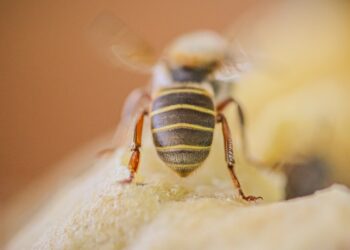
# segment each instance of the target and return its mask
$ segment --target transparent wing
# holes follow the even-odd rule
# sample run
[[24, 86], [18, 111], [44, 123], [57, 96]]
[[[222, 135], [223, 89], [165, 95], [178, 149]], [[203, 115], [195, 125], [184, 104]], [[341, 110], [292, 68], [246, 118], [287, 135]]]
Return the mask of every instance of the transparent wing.
[[257, 5], [257, 7], [252, 9], [244, 14], [238, 21], [230, 25], [223, 33], [229, 44], [229, 49], [230, 53], [229, 57], [230, 61], [234, 61], [238, 71], [244, 73], [256, 68], [267, 67], [277, 72], [280, 70], [279, 65], [283, 65], [283, 61], [280, 60], [280, 57], [273, 54], [277, 50], [273, 49], [271, 52], [271, 43], [273, 39], [269, 40], [269, 35], [270, 35], [268, 26], [266, 25], [268, 17], [267, 13], [272, 10], [274, 13], [274, 5], [266, 4], [261, 5]]
[[220, 67], [215, 73], [215, 78], [220, 81], [228, 81], [228, 82], [237, 80], [243, 73], [247, 72], [253, 68], [254, 62], [254, 57], [252, 51], [251, 51], [244, 47], [244, 45], [240, 42], [239, 38], [228, 39], [229, 43], [228, 48], [228, 52], [225, 59], [221, 63]]
[[242, 74], [249, 71], [253, 66], [253, 60], [249, 54], [244, 49], [241, 45], [238, 40], [229, 43], [228, 52], [224, 60], [220, 63], [220, 67], [215, 71], [214, 76], [216, 80], [223, 82], [236, 82]]
[[237, 22], [231, 25], [223, 32], [223, 36], [225, 37], [228, 42], [228, 51], [227, 56], [223, 62], [220, 68], [216, 74], [217, 79], [227, 81], [234, 81], [239, 78], [243, 74], [248, 72], [259, 64], [264, 59], [264, 55], [255, 47], [254, 39], [252, 36], [252, 32], [250, 31], [256, 18], [258, 18], [259, 12], [252, 12], [247, 14]]
[[154, 64], [156, 63], [157, 57], [153, 48], [137, 34], [131, 30], [118, 18], [111, 13], [105, 13], [98, 15], [87, 30], [88, 38], [92, 44], [98, 51], [101, 54], [116, 66], [135, 70], [141, 72], [150, 73]]

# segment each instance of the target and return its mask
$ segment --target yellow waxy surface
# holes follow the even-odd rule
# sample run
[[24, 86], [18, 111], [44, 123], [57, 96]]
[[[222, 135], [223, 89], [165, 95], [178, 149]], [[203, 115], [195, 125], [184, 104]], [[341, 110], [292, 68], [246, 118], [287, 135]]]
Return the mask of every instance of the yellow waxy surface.
[[101, 160], [93, 170], [61, 190], [39, 215], [10, 242], [7, 249], [116, 249], [219, 249], [232, 249], [233, 244], [238, 249], [280, 249], [287, 245], [289, 249], [345, 249], [350, 246], [347, 230], [350, 224], [350, 191], [343, 187], [336, 186], [312, 196], [284, 202], [270, 203], [248, 203], [234, 197], [231, 187], [224, 181], [200, 186], [154, 176], [144, 183], [137, 183], [129, 185], [122, 185], [117, 182], [128, 175], [127, 169], [120, 165], [120, 156], [110, 159]]

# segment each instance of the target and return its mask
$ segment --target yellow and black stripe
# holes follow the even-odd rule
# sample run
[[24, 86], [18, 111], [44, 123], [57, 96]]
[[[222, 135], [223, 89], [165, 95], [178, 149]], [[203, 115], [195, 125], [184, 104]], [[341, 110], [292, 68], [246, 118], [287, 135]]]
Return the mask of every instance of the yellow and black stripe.
[[209, 153], [213, 138], [213, 133], [215, 125], [215, 111], [212, 96], [204, 89], [196, 86], [184, 84], [162, 89], [155, 96], [152, 104], [151, 119], [152, 133], [157, 152], [163, 162], [182, 176], [186, 176], [199, 166], [207, 157]]

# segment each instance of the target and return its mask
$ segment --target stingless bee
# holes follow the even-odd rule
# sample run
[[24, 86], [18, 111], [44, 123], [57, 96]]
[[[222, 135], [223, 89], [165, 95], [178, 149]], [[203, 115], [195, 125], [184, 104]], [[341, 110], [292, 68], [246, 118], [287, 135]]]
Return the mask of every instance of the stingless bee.
[[238, 68], [232, 57], [229, 47], [229, 42], [217, 33], [209, 31], [194, 32], [180, 37], [171, 44], [162, 57], [156, 57], [149, 46], [137, 36], [131, 32], [116, 18], [110, 15], [97, 17], [90, 29], [96, 41], [102, 44], [106, 53], [117, 63], [146, 72], [153, 72], [152, 85], [147, 89], [139, 89], [133, 92], [125, 105], [121, 122], [122, 126], [128, 126], [130, 115], [135, 108], [142, 107], [138, 115], [133, 135], [132, 154], [128, 166], [131, 176], [122, 183], [131, 183], [137, 171], [140, 160], [140, 150], [142, 143], [143, 122], [146, 116], [150, 117], [153, 140], [158, 155], [164, 163], [182, 177], [186, 177], [201, 165], [208, 156], [212, 145], [214, 128], [217, 123], [221, 124], [224, 141], [226, 163], [234, 185], [238, 190], [240, 197], [249, 202], [261, 198], [244, 194], [239, 181], [235, 172], [235, 163], [231, 133], [228, 123], [223, 111], [231, 102], [236, 105], [240, 125], [243, 148], [245, 150], [244, 118], [242, 108], [236, 100], [229, 96], [230, 84]]

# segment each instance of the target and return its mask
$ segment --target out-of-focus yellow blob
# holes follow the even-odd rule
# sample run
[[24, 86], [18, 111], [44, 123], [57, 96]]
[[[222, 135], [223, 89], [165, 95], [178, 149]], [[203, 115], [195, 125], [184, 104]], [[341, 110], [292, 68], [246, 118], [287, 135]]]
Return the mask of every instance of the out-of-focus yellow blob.
[[335, 181], [350, 184], [350, 47], [350, 5], [344, 1], [289, 1], [274, 7], [266, 14], [255, 20], [249, 22], [249, 27], [244, 27], [245, 32], [241, 33], [241, 41], [243, 46], [257, 53], [256, 68], [244, 76], [235, 90], [235, 94], [243, 104], [247, 112], [249, 124], [249, 139], [251, 150], [256, 157], [271, 164], [278, 162], [291, 162], [310, 157], [316, 157], [322, 159], [330, 168], [331, 174]]

